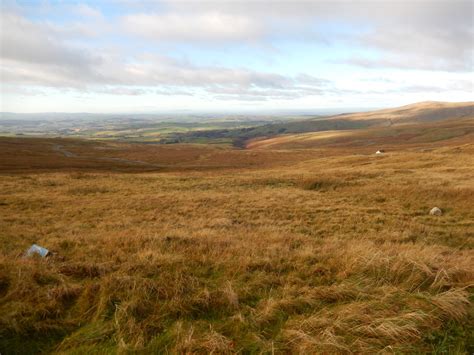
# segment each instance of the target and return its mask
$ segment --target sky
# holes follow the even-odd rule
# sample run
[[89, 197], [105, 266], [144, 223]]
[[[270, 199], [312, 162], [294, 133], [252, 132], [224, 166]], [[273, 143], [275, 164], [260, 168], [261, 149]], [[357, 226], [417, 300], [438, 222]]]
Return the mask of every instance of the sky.
[[0, 0], [0, 112], [88, 112], [107, 113], [134, 112], [138, 113], [203, 111], [210, 112], [240, 112], [294, 110], [314, 110], [341, 108], [393, 107], [420, 101], [474, 101], [474, 2], [457, 0], [323, 1], [214, 0], [112, 1], [18, 1]]

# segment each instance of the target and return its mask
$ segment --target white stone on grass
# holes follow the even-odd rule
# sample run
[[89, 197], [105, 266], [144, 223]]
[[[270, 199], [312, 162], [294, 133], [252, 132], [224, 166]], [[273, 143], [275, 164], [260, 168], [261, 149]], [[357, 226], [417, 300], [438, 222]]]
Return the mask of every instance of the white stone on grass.
[[429, 213], [431, 215], [439, 216], [442, 215], [442, 210], [440, 209], [441, 208], [435, 207], [431, 209]]

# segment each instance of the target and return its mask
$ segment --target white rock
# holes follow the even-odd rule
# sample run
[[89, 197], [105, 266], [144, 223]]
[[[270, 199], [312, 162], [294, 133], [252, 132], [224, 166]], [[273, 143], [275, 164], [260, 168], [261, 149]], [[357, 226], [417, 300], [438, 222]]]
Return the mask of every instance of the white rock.
[[442, 210], [440, 209], [441, 208], [435, 207], [431, 209], [429, 213], [431, 215], [439, 216], [442, 215]]

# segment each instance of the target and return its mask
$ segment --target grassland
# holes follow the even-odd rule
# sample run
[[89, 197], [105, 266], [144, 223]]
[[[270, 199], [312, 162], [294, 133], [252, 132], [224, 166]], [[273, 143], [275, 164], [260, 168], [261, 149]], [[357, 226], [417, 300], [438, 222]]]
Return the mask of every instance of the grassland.
[[293, 150], [298, 149], [331, 148], [336, 152], [338, 147], [345, 151], [349, 149], [367, 153], [382, 148], [397, 150], [402, 142], [404, 149], [414, 148], [427, 149], [447, 144], [452, 145], [461, 144], [474, 141], [474, 113], [468, 118], [420, 124], [407, 124], [379, 127], [373, 127], [362, 130], [337, 130], [317, 132], [310, 132], [302, 134], [284, 134], [269, 138], [258, 138], [247, 141], [246, 146], [252, 149], [270, 149], [275, 150], [289, 149]]
[[202, 138], [208, 141], [218, 138], [231, 140], [235, 146], [242, 147], [251, 139], [258, 139], [278, 136], [283, 134], [287, 135], [331, 131], [364, 130], [370, 128], [377, 128], [390, 127], [410, 124], [431, 123], [448, 120], [465, 120], [474, 118], [474, 102], [457, 103], [439, 102], [422, 102], [400, 107], [366, 112], [350, 113], [331, 116], [321, 116], [303, 119], [296, 119], [285, 122], [273, 123], [238, 129], [210, 130], [199, 130], [177, 133], [174, 137], [184, 142], [195, 142], [197, 138]]
[[[145, 353], [472, 353], [474, 316], [471, 303], [474, 281], [474, 163], [473, 120], [428, 125], [351, 131], [312, 139], [283, 136], [276, 142], [255, 141], [245, 151], [217, 145], [149, 145], [64, 139], [0, 138], [0, 352], [4, 354], [45, 352], [74, 354]], [[24, 251], [34, 242], [56, 253], [48, 259], [23, 258]], [[442, 216], [429, 216], [428, 211], [436, 205], [444, 211]], [[384, 141], [387, 152], [380, 157], [373, 154]]]

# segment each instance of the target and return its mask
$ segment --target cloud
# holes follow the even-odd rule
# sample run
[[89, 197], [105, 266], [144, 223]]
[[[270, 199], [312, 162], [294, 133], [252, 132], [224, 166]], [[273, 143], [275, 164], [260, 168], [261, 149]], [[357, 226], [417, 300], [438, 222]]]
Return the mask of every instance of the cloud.
[[86, 17], [99, 18], [103, 17], [101, 11], [86, 4], [77, 4], [79, 5], [75, 5], [75, 12], [81, 16]]
[[137, 14], [125, 16], [122, 20], [122, 25], [127, 32], [142, 36], [153, 40], [166, 41], [197, 41], [201, 42], [210, 41], [243, 41], [257, 37], [261, 34], [262, 30], [261, 25], [253, 19], [246, 16], [229, 14], [217, 12], [204, 12], [206, 13], [188, 14], [173, 13], [159, 14]]
[[[54, 16], [48, 17], [48, 12], [29, 3], [27, 11], [19, 5], [12, 8], [1, 8], [0, 73], [4, 91], [15, 93], [30, 93], [48, 88], [121, 96], [171, 95], [194, 96], [205, 99], [256, 101], [291, 100], [306, 97], [368, 94], [367, 88], [378, 88], [374, 80], [367, 80], [366, 84], [345, 85], [350, 79], [337, 85], [339, 72], [323, 72], [315, 65], [305, 63], [306, 49], [312, 59], [319, 55], [312, 44], [325, 44], [328, 51], [323, 54], [336, 67], [366, 72], [370, 69], [397, 69], [401, 71], [419, 70], [459, 76], [472, 71], [474, 51], [473, 6], [471, 1], [357, 1], [224, 1], [168, 1], [164, 3], [145, 2], [147, 12], [136, 3], [121, 3], [120, 11], [110, 14], [103, 8], [82, 4], [67, 4], [62, 7], [54, 7]], [[427, 83], [403, 83], [385, 80], [387, 87], [377, 93], [418, 92], [473, 92], [472, 81], [450, 85]], [[272, 68], [253, 67], [254, 63], [278, 63]], [[297, 52], [288, 54], [281, 43], [289, 43]], [[237, 57], [221, 61], [229, 48]], [[292, 64], [281, 63], [283, 58], [292, 58]], [[303, 65], [300, 71], [296, 66], [301, 56]], [[259, 45], [258, 57], [251, 49]], [[199, 59], [199, 64], [182, 58]], [[64, 11], [63, 21], [56, 19]], [[310, 72], [322, 74], [323, 78]]]
[[89, 76], [93, 75], [91, 69], [96, 65], [100, 64], [101, 60], [100, 56], [94, 55], [85, 50], [65, 43], [60, 37], [57, 30], [47, 24], [35, 23], [20, 16], [12, 13], [2, 13], [2, 31], [0, 31], [0, 43], [2, 44], [1, 57], [2, 71], [8, 80], [12, 80], [16, 73], [20, 81], [29, 78], [39, 82], [48, 78], [49, 72], [53, 72], [53, 77], [60, 77]]
[[[87, 47], [72, 44], [68, 31], [45, 22], [33, 21], [14, 13], [4, 13], [2, 17], [2, 27], [9, 29], [1, 33], [2, 50], [0, 54], [1, 60], [0, 70], [2, 81], [11, 85], [40, 86], [55, 88], [70, 88], [83, 91], [123, 95], [143, 95], [152, 92], [142, 87], [161, 88], [153, 92], [162, 94], [177, 93], [191, 94], [190, 89], [203, 91], [212, 94], [229, 90], [238, 90], [240, 96], [244, 92], [262, 97], [267, 95], [263, 94], [263, 90], [278, 90], [280, 96], [301, 95], [302, 90], [296, 91], [297, 85], [305, 85], [307, 94], [310, 88], [318, 88], [329, 84], [328, 80], [302, 74], [293, 77], [269, 72], [261, 72], [245, 68], [217, 66], [198, 66], [183, 60], [179, 60], [169, 56], [146, 53], [125, 56], [120, 52], [116, 53], [110, 52], [94, 53]], [[226, 32], [216, 31], [225, 25], [226, 17], [197, 17], [194, 23], [202, 28], [205, 34], [216, 33], [219, 39], [237, 38], [250, 30], [245, 26], [234, 26]], [[160, 25], [159, 29], [165, 29], [176, 20], [167, 16], [167, 22]], [[168, 35], [182, 36], [181, 30], [167, 28]], [[143, 21], [144, 28], [154, 21]], [[80, 11], [90, 11], [87, 7]]]
[[[190, 1], [168, 0], [169, 11], [182, 14], [181, 22], [177, 16], [174, 23], [186, 23], [186, 17], [213, 11], [223, 14], [229, 14], [243, 22], [261, 24], [258, 32], [248, 34], [246, 40], [259, 40], [269, 42], [282, 38], [290, 38], [294, 40], [315, 41], [328, 44], [345, 44], [349, 49], [360, 53], [347, 59], [344, 63], [369, 68], [390, 68], [451, 71], [469, 71], [473, 69], [474, 55], [472, 44], [474, 40], [474, 3], [469, 0], [444, 0], [378, 1], [356, 0], [270, 2], [265, 0], [245, 1]], [[211, 43], [216, 39], [203, 31], [201, 41], [205, 38]], [[364, 56], [368, 49], [377, 53], [377, 59]], [[200, 28], [192, 26], [187, 27], [187, 31], [192, 32]]]
[[379, 58], [373, 59], [371, 58], [357, 57], [339, 61], [337, 63], [347, 64], [370, 69], [387, 69], [424, 70], [437, 71], [462, 72], [471, 71], [473, 68], [473, 62], [468, 58], [455, 58], [448, 61], [445, 57], [435, 56], [430, 57], [416, 53], [394, 53], [390, 51], [392, 53], [382, 54]]
[[94, 90], [95, 93], [102, 93], [110, 95], [125, 96], [138, 96], [148, 94], [152, 91], [148, 89], [135, 88], [123, 87], [117, 86], [115, 87], [106, 87]]
[[391, 26], [387, 29], [378, 28], [368, 33], [358, 35], [351, 39], [360, 47], [376, 50], [376, 58], [366, 58], [362, 57], [350, 58], [346, 62], [352, 64], [369, 68], [389, 68], [412, 69], [439, 71], [472, 71], [474, 62], [474, 51], [472, 45], [474, 40], [473, 18], [461, 25], [448, 25], [439, 21], [429, 24], [425, 23], [423, 27], [406, 24], [402, 26]]
[[422, 94], [437, 93], [460, 92], [470, 92], [474, 91], [474, 82], [467, 80], [451, 80], [443, 85], [429, 84], [421, 84], [401, 82], [394, 86], [388, 86], [382, 89], [374, 90], [366, 90], [360, 93], [367, 94], [378, 94], [382, 95], [395, 94]]
[[306, 91], [329, 84], [327, 80], [301, 74], [294, 77], [268, 72], [261, 72], [244, 68], [216, 66], [198, 66], [183, 60], [179, 60], [168, 56], [145, 53], [125, 56], [121, 53], [105, 52], [101, 54], [92, 54], [91, 50], [83, 46], [72, 45], [68, 36], [47, 23], [31, 21], [16, 14], [5, 14], [2, 18], [2, 25], [10, 30], [1, 33], [2, 44], [0, 73], [3, 82], [10, 85], [56, 88], [60, 89], [67, 88], [88, 92], [135, 96], [153, 93], [163, 95], [192, 95], [192, 90], [197, 90], [211, 95], [228, 90], [238, 90], [235, 95], [254, 94], [259, 97], [268, 96], [263, 94], [263, 90], [278, 90], [280, 96], [301, 95], [302, 90], [296, 90], [299, 84], [307, 86]]

